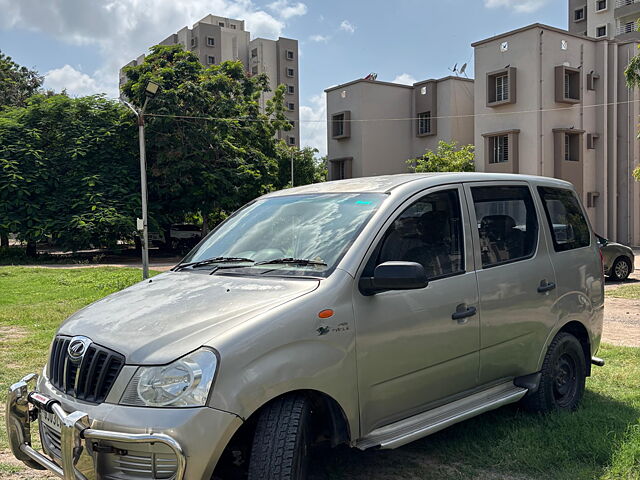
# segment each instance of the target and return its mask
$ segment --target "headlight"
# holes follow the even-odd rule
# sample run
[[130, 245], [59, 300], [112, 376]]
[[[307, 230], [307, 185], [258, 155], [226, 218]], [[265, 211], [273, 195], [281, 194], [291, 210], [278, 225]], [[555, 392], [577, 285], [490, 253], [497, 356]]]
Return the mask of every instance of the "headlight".
[[186, 407], [205, 406], [217, 367], [217, 357], [211, 350], [201, 349], [165, 366], [140, 367], [130, 382], [121, 400], [121, 404], [130, 405], [156, 407]]

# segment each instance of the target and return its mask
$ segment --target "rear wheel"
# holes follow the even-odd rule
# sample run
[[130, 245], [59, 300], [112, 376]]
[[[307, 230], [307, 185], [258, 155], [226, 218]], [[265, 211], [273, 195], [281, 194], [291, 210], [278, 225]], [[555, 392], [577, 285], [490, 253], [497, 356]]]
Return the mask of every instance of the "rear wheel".
[[621, 281], [625, 280], [629, 277], [631, 270], [631, 262], [625, 257], [618, 257], [615, 261], [611, 268], [611, 275], [613, 279]]
[[302, 480], [306, 478], [308, 462], [308, 453], [310, 445], [309, 419], [310, 415], [310, 406], [308, 400], [301, 395], [278, 398], [270, 404], [261, 412], [257, 421], [249, 462], [248, 480]]
[[537, 391], [526, 396], [523, 402], [524, 406], [530, 410], [544, 413], [556, 410], [565, 411], [572, 411], [577, 409], [584, 393], [586, 374], [586, 364], [585, 355], [581, 344], [575, 336], [561, 331], [554, 339], [549, 347], [543, 363], [541, 380]]

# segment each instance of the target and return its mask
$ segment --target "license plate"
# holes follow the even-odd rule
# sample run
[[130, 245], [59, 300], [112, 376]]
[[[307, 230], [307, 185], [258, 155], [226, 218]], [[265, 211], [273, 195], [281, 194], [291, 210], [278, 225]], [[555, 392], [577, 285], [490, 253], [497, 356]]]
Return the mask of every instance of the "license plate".
[[43, 410], [39, 410], [38, 415], [40, 421], [56, 431], [57, 432], [61, 432], [61, 420], [56, 414], [52, 414]]

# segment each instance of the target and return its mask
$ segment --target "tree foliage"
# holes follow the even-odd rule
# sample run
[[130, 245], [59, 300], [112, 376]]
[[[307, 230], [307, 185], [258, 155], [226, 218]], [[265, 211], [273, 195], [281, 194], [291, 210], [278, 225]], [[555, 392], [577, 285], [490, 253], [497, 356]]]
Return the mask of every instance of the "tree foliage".
[[451, 142], [439, 141], [438, 146], [436, 151], [428, 151], [423, 155], [415, 159], [411, 159], [407, 161], [410, 171], [418, 173], [429, 172], [470, 172], [475, 171], [474, 158], [474, 145], [466, 145], [459, 147], [456, 141]]
[[282, 148], [275, 136], [277, 131], [291, 128], [284, 114], [284, 86], [278, 87], [262, 111], [260, 107], [261, 95], [269, 91], [268, 78], [264, 75], [249, 76], [240, 62], [225, 62], [205, 68], [193, 53], [183, 50], [181, 45], [153, 47], [151, 52], [140, 65], [129, 67], [126, 71], [128, 80], [123, 87], [123, 93], [140, 107], [145, 101], [145, 88], [149, 81], [159, 84], [161, 88], [157, 96], [148, 103], [147, 132], [150, 207], [157, 222], [165, 224], [179, 220], [190, 214], [199, 213], [206, 219], [211, 212], [234, 210], [246, 202], [275, 188], [278, 183], [279, 158], [282, 154]]
[[279, 146], [279, 170], [277, 188], [283, 188], [291, 186], [291, 163], [293, 157], [294, 181], [294, 186], [298, 186], [326, 181], [327, 175], [325, 160], [316, 158], [317, 149], [310, 147], [306, 147], [300, 150], [286, 146], [283, 142]]
[[34, 95], [23, 108], [13, 107], [0, 111], [0, 234], [15, 233], [19, 239], [32, 243], [49, 237], [69, 250], [95, 245], [113, 245], [118, 239], [130, 237], [135, 229], [133, 221], [139, 200], [135, 193], [139, 175], [135, 153], [135, 138], [129, 133], [136, 128], [127, 111], [116, 102], [97, 96], [72, 99], [65, 95]]
[[11, 57], [4, 54], [0, 51], [0, 108], [8, 106], [24, 106], [27, 99], [37, 92], [41, 86], [44, 78], [36, 72], [14, 62]]
[[[640, 52], [631, 59], [629, 63], [624, 72], [626, 79], [627, 85], [632, 88], [640, 87]], [[634, 169], [633, 174], [634, 178], [638, 181], [640, 181], [640, 165]]]

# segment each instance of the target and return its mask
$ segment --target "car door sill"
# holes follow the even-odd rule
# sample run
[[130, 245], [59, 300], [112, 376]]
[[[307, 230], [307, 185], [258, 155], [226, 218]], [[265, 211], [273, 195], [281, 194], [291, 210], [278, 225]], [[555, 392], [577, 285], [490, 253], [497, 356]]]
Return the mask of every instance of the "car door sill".
[[393, 449], [441, 430], [449, 426], [487, 411], [495, 409], [507, 404], [517, 402], [526, 394], [527, 389], [515, 386], [512, 381], [509, 381], [422, 413], [376, 429], [366, 436], [356, 442], [356, 447], [363, 450], [374, 447], [385, 449]]

